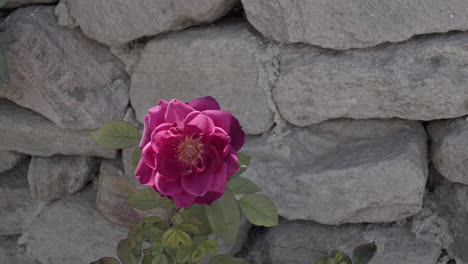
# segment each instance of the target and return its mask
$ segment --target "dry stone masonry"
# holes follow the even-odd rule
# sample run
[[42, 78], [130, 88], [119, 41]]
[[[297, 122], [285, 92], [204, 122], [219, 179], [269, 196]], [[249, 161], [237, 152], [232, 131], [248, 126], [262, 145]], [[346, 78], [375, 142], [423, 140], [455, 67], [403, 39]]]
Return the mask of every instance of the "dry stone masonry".
[[[244, 218], [237, 244], [229, 244], [219, 238], [220, 253], [245, 257], [253, 264], [311, 264], [335, 248], [349, 253], [359, 244], [375, 241], [379, 251], [370, 264], [468, 264], [468, 44], [468, 2], [463, 0], [432, 1], [424, 0], [373, 0], [351, 1], [329, 0], [148, 0], [134, 1], [114, 0], [8, 0], [0, 12], [0, 31], [14, 35], [7, 56], [11, 73], [11, 84], [0, 84], [0, 264], [84, 264], [105, 256], [116, 256], [116, 244], [128, 233], [128, 225], [147, 215], [168, 216], [166, 209], [142, 212], [129, 207], [123, 202], [129, 194], [143, 187], [136, 181], [132, 164], [133, 148], [117, 151], [101, 148], [88, 133], [111, 120], [126, 120], [141, 129], [145, 113], [161, 99], [179, 99], [185, 101], [209, 95], [219, 100], [222, 107], [233, 112], [248, 135], [244, 153], [252, 155], [252, 163], [245, 175], [264, 188], [260, 191], [274, 200], [281, 216], [280, 225], [272, 228], [253, 228]], [[208, 263], [210, 256], [201, 262]]]

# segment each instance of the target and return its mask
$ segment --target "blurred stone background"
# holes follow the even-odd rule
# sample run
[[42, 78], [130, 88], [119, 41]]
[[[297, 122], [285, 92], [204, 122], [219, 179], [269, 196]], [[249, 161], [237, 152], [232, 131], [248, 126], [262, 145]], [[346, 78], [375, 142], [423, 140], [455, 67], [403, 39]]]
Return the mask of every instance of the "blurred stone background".
[[[253, 264], [311, 264], [330, 250], [339, 249], [349, 253], [358, 244], [376, 241], [379, 250], [372, 264], [468, 264], [468, 119], [468, 17], [468, 0], [431, 1], [427, 0], [296, 0], [60, 0], [9, 0], [0, 11], [0, 31], [12, 33], [14, 40], [8, 53], [12, 85], [0, 85], [0, 264], [85, 264], [104, 256], [115, 256], [117, 242], [126, 236], [129, 224], [148, 214], [127, 207], [122, 201], [139, 187], [131, 169], [131, 149], [116, 152], [103, 149], [94, 143], [88, 132], [111, 120], [127, 120], [137, 125], [142, 123], [146, 110], [162, 99], [188, 100], [208, 95], [215, 97], [238, 117], [249, 136], [243, 152], [254, 156], [246, 175], [263, 187], [262, 192], [276, 201], [281, 217], [281, 225], [268, 229], [243, 225], [237, 245], [223, 244], [221, 253], [247, 257]], [[165, 215], [163, 210], [148, 213]]]

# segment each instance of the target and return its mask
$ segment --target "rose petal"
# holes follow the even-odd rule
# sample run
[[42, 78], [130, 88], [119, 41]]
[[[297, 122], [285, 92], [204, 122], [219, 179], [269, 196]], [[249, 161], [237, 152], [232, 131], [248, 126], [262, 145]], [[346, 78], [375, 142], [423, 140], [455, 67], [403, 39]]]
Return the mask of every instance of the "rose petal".
[[156, 188], [161, 195], [170, 196], [177, 195], [185, 191], [183, 189], [182, 187], [180, 177], [177, 180], [173, 181], [168, 181], [158, 173], [156, 173], [155, 179], [154, 183]]
[[184, 192], [174, 196], [171, 196], [171, 198], [175, 203], [178, 208], [188, 208], [192, 205], [196, 198], [196, 196], [194, 196], [188, 193]]
[[160, 100], [157, 106], [154, 107], [148, 110], [149, 120], [149, 126], [151, 130], [153, 130], [162, 123], [166, 122], [165, 121], [165, 117], [167, 109], [169, 102], [168, 102], [164, 100]]
[[205, 162], [205, 171], [212, 172], [216, 172], [221, 165], [222, 165], [222, 161], [217, 150], [214, 146], [209, 145], [205, 145], [203, 149], [203, 154]]
[[203, 98], [194, 99], [187, 104], [196, 110], [200, 111], [211, 110], [220, 110], [220, 107], [218, 103], [214, 98], [210, 96], [202, 97]]
[[171, 146], [164, 146], [158, 150], [160, 150], [160, 152], [156, 154], [156, 161], [157, 165], [156, 170], [161, 174], [169, 181], [173, 181], [178, 177], [185, 172], [185, 167], [181, 163], [177, 157], [177, 153], [175, 147]]
[[231, 138], [231, 144], [237, 152], [241, 149], [245, 142], [245, 134], [243, 130], [242, 130], [238, 120], [234, 117], [232, 117], [231, 122], [231, 126], [230, 130], [229, 135]]
[[138, 181], [142, 184], [146, 185], [150, 185], [150, 186], [154, 184], [154, 170], [147, 165], [144, 161], [145, 160], [141, 159], [136, 169], [135, 174]]
[[152, 130], [150, 129], [149, 120], [149, 115], [145, 115], [144, 124], [144, 126], [143, 135], [139, 145], [140, 149], [144, 149], [142, 148], [151, 140], [151, 136]]
[[144, 160], [147, 165], [148, 166], [154, 169], [155, 167], [156, 169], [156, 153], [153, 148], [151, 144], [149, 143], [144, 147], [142, 151], [142, 155], [141, 160]]
[[216, 148], [222, 160], [223, 159], [229, 154], [229, 152], [231, 147], [230, 144], [231, 138], [220, 128], [216, 127], [215, 129], [215, 133], [212, 134], [210, 138], [211, 144], [212, 145]]
[[201, 113], [203, 113], [210, 117], [213, 121], [216, 127], [222, 128], [226, 132], [230, 131], [232, 115], [230, 111], [222, 110], [208, 110]]
[[212, 134], [215, 130], [215, 126], [213, 120], [205, 114], [200, 112], [192, 112], [187, 116], [185, 121], [184, 124], [184, 131], [188, 134], [198, 133], [202, 133], [206, 135], [208, 135]]
[[201, 197], [197, 197], [197, 198], [195, 201], [196, 204], [206, 205], [210, 205], [214, 202], [220, 198], [221, 198], [224, 193], [212, 192], [208, 192], [205, 196]]
[[[231, 152], [227, 157], [225, 160], [227, 164], [227, 171], [228, 179], [239, 170], [240, 166], [238, 157], [236, 153], [235, 152]], [[234, 150], [232, 149], [231, 149], [232, 151]]]
[[191, 107], [188, 105], [180, 101], [174, 99], [174, 100], [170, 101], [167, 107], [167, 108], [165, 116], [165, 122], [168, 123], [175, 123], [179, 126], [181, 127], [182, 126], [185, 119], [188, 114], [196, 110]]
[[181, 180], [183, 189], [188, 193], [189, 193], [196, 196], [202, 196], [206, 194], [208, 190], [212, 185], [214, 176], [215, 176], [213, 173], [209, 172], [192, 172], [191, 174], [183, 176]]
[[216, 173], [215, 173], [213, 178], [213, 182], [210, 188], [209, 189], [210, 192], [215, 192], [224, 193], [226, 186], [228, 178], [228, 167], [226, 162], [223, 162], [223, 163]]

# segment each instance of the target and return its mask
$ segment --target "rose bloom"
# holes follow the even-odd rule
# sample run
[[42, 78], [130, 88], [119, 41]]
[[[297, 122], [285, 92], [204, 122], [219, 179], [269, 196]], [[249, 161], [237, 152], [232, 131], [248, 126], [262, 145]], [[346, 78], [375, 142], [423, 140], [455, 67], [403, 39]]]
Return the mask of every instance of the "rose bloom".
[[237, 152], [244, 145], [245, 135], [241, 128], [237, 119], [233, 117], [230, 111], [221, 110], [217, 101], [211, 97], [204, 97], [186, 103], [176, 100], [168, 102], [161, 99], [158, 105], [150, 109], [145, 117], [144, 133], [140, 145], [142, 152], [142, 157], [136, 170], [136, 176], [141, 184], [149, 185], [161, 195], [170, 198], [180, 208], [189, 208], [193, 203], [209, 205], [219, 198], [224, 194], [227, 182], [230, 178], [239, 168]]

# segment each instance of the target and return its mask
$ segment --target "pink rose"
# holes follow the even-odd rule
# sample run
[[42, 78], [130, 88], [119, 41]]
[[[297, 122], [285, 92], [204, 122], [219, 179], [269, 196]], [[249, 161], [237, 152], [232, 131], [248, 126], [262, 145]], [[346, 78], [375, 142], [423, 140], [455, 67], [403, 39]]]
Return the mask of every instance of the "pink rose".
[[160, 100], [158, 105], [150, 109], [145, 118], [144, 133], [140, 145], [143, 154], [136, 171], [136, 176], [141, 184], [149, 185], [161, 195], [169, 197], [180, 208], [189, 208], [193, 203], [210, 205], [224, 194], [227, 182], [230, 178], [239, 168], [237, 152], [244, 145], [245, 135], [241, 128], [237, 119], [233, 117], [230, 111], [221, 110], [217, 101], [211, 97], [203, 97], [192, 101], [187, 104], [177, 100], [168, 101]]

